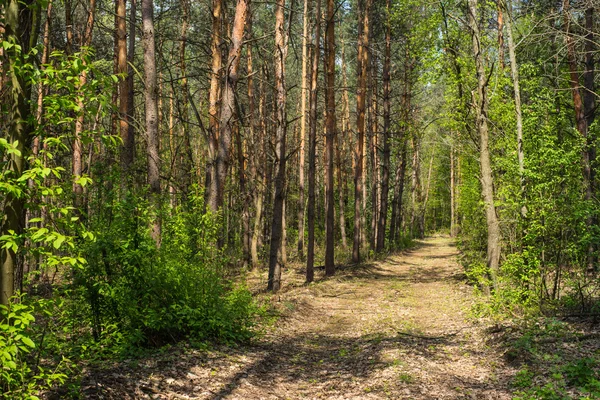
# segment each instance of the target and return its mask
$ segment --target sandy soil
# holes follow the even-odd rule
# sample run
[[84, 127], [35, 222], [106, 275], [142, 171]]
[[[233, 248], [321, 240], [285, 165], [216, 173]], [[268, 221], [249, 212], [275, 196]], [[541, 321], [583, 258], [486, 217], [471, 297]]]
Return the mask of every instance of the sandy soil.
[[[302, 271], [291, 269], [285, 273], [283, 291], [270, 299], [282, 314], [275, 327], [251, 345], [235, 348], [219, 348], [205, 351], [195, 350], [182, 344], [159, 356], [119, 364], [110, 369], [89, 371], [83, 383], [86, 398], [95, 399], [511, 399], [509, 382], [516, 371], [505, 362], [501, 352], [489, 339], [484, 327], [469, 320], [467, 314], [473, 299], [472, 290], [464, 281], [461, 267], [456, 262], [457, 250], [448, 237], [433, 237], [420, 242], [416, 248], [371, 264], [340, 268], [334, 278], [325, 279], [319, 274], [316, 283], [304, 286]], [[264, 284], [263, 275], [255, 277], [255, 285]]]

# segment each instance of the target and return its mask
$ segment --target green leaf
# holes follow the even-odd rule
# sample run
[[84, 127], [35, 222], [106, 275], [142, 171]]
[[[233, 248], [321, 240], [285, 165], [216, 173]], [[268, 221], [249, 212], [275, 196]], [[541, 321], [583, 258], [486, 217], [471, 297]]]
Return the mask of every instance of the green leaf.
[[54, 240], [53, 245], [53, 246], [55, 249], [59, 249], [63, 242], [64, 242], [66, 238], [67, 237], [60, 235]]
[[35, 348], [35, 344], [34, 343], [30, 338], [23, 336], [21, 339], [22, 342], [29, 347], [34, 348]]

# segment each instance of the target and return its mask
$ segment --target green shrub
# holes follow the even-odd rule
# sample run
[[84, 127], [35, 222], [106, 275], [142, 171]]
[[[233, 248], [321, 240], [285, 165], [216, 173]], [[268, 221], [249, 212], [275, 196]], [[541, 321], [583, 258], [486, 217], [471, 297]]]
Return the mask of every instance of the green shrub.
[[39, 399], [36, 395], [42, 390], [52, 387], [55, 383], [64, 383], [66, 375], [60, 372], [63, 363], [58, 364], [54, 371], [47, 371], [38, 364], [36, 359], [31, 356], [31, 351], [37, 347], [31, 338], [32, 332], [30, 326], [35, 319], [33, 315], [33, 308], [18, 302], [14, 302], [8, 306], [0, 305], [0, 398], [13, 400], [22, 399]]
[[158, 346], [188, 337], [198, 340], [212, 339], [228, 342], [247, 340], [252, 336], [252, 329], [259, 311], [249, 291], [228, 281], [224, 275], [225, 254], [216, 247], [219, 228], [214, 215], [197, 211], [201, 206], [201, 195], [191, 196], [188, 205], [162, 213], [162, 245], [157, 248], [149, 233], [150, 216], [145, 212], [148, 208], [142, 199], [131, 197], [124, 201], [115, 201], [110, 206], [110, 222], [106, 224], [107, 218], [98, 221], [97, 240], [86, 250], [88, 265], [78, 271], [75, 287], [85, 288], [81, 293], [87, 300], [89, 321], [96, 339], [117, 341], [130, 352], [139, 346]]

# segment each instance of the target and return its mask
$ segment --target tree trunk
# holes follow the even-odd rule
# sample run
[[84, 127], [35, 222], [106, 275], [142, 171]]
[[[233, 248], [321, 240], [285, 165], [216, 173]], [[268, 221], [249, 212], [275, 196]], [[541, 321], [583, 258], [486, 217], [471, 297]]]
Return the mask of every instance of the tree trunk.
[[452, 136], [451, 141], [452, 143], [450, 149], [450, 195], [451, 199], [450, 210], [450, 236], [455, 238], [456, 234], [456, 214], [455, 210], [456, 206], [456, 189], [455, 174], [456, 176], [455, 167], [455, 151], [453, 142], [454, 138]]
[[386, 5], [386, 16], [387, 14], [385, 41], [384, 67], [383, 74], [383, 98], [384, 104], [383, 127], [382, 139], [383, 143], [383, 147], [381, 169], [381, 187], [380, 210], [377, 233], [377, 240], [376, 251], [381, 252], [385, 247], [385, 243], [388, 208], [389, 186], [389, 175], [390, 155], [391, 151], [389, 142], [391, 119], [391, 24], [390, 19], [391, 7], [390, 0], [387, 0]]
[[212, 192], [209, 201], [213, 212], [219, 210], [223, 205], [225, 186], [229, 164], [229, 157], [232, 140], [233, 125], [237, 123], [236, 118], [236, 104], [235, 100], [239, 66], [249, 0], [238, 0], [231, 35], [231, 41], [225, 75], [225, 80], [222, 92], [220, 117], [219, 128], [219, 145], [216, 160], [216, 183], [212, 186], [216, 191]]
[[390, 222], [391, 241], [395, 244], [399, 237], [402, 226], [402, 200], [404, 192], [405, 177], [407, 162], [407, 146], [408, 140], [405, 131], [400, 154], [400, 161], [397, 167], [394, 188], [394, 193], [392, 207], [391, 224]]
[[285, 66], [285, 62], [287, 55], [287, 44], [284, 19], [285, 0], [277, 0], [275, 16], [276, 17], [275, 32], [275, 83], [277, 107], [276, 114], [276, 143], [275, 150], [276, 173], [274, 181], [275, 191], [271, 232], [268, 283], [268, 290], [276, 292], [281, 288], [281, 264], [278, 254], [282, 239], [283, 217], [285, 194], [286, 162], [286, 132], [287, 128], [286, 109]]
[[[159, 213], [160, 203], [160, 194], [161, 190], [159, 173], [160, 165], [159, 152], [157, 86], [157, 76], [155, 46], [154, 19], [154, 11], [153, 0], [142, 0], [142, 30], [145, 83], [145, 119], [147, 139], [147, 158], [148, 166], [147, 173], [151, 199], [150, 203], [153, 207], [155, 213]], [[160, 218], [157, 215], [153, 220], [151, 227], [151, 234], [157, 245], [160, 246], [161, 234]]]
[[218, 148], [219, 114], [219, 92], [222, 58], [220, 45], [221, 41], [222, 7], [222, 0], [212, 0], [212, 25], [211, 56], [212, 60], [211, 67], [211, 74], [209, 94], [209, 107], [208, 111], [209, 115], [208, 152], [207, 159], [205, 189], [205, 202], [207, 207], [213, 212], [217, 212], [218, 208], [216, 169], [216, 160]]
[[316, 195], [315, 191], [316, 171], [316, 135], [317, 129], [318, 69], [320, 57], [320, 26], [321, 0], [315, 0], [316, 4], [315, 11], [315, 22], [312, 52], [311, 84], [310, 95], [310, 113], [309, 142], [309, 160], [308, 183], [308, 198], [307, 213], [308, 233], [306, 281], [310, 283], [314, 278], [314, 257], [315, 253], [314, 249], [315, 243], [315, 217]]
[[326, 82], [325, 86], [326, 92], [326, 135], [325, 139], [326, 155], [326, 177], [325, 181], [326, 187], [327, 208], [326, 213], [326, 241], [325, 264], [325, 275], [330, 276], [335, 273], [334, 248], [335, 248], [334, 224], [334, 144], [336, 132], [335, 95], [335, 43], [334, 30], [335, 26], [334, 15], [334, 0], [327, 0], [326, 55]]
[[304, 234], [305, 204], [305, 178], [304, 174], [305, 164], [305, 145], [306, 131], [307, 109], [308, 73], [308, 35], [309, 13], [309, 0], [304, 0], [303, 23], [302, 56], [301, 96], [301, 123], [299, 161], [299, 191], [298, 212], [297, 216], [298, 220], [298, 242], [297, 246], [299, 259], [304, 260]]
[[[49, 0], [46, 11], [46, 19], [44, 27], [42, 56], [40, 62], [42, 69], [48, 62], [48, 58], [50, 51], [50, 37], [53, 0]], [[43, 113], [43, 106], [44, 92], [45, 88], [43, 82], [39, 82], [38, 85], [36, 117], [36, 122], [38, 125], [42, 125]], [[40, 149], [40, 137], [36, 136], [34, 139], [32, 150], [34, 155], [37, 156]]]
[[368, 51], [369, 41], [370, 16], [371, 0], [359, 0], [359, 11], [360, 15], [359, 20], [363, 22], [359, 26], [359, 31], [357, 65], [358, 80], [357, 95], [357, 126], [358, 136], [356, 146], [356, 160], [354, 182], [355, 186], [354, 229], [352, 261], [356, 263], [361, 261], [361, 257], [360, 250], [362, 238], [362, 228], [361, 219], [362, 209], [361, 202], [363, 195], [363, 172], [364, 152], [365, 128], [365, 118], [367, 83], [367, 69], [369, 61]]
[[180, 58], [181, 90], [182, 99], [181, 110], [181, 125], [183, 145], [183, 151], [181, 155], [181, 182], [183, 195], [186, 197], [190, 187], [193, 183], [193, 172], [194, 166], [191, 140], [190, 135], [188, 110], [189, 98], [189, 91], [186, 64], [186, 56], [187, 34], [189, 25], [190, 9], [190, 0], [181, 0], [182, 14], [182, 18], [180, 44]]
[[499, 267], [500, 253], [500, 230], [494, 202], [494, 189], [489, 147], [488, 113], [489, 101], [487, 94], [488, 83], [481, 46], [481, 35], [478, 23], [478, 0], [469, 0], [469, 25], [471, 30], [473, 49], [473, 53], [475, 60], [478, 85], [473, 105], [475, 109], [476, 126], [480, 137], [480, 161], [482, 196], [485, 203], [487, 230], [487, 266], [490, 272], [494, 288], [497, 288], [497, 275]]
[[347, 75], [347, 67], [345, 53], [345, 43], [342, 38], [341, 60], [342, 64], [343, 94], [342, 92], [343, 107], [342, 126], [341, 137], [338, 141], [338, 178], [340, 218], [340, 233], [343, 249], [347, 250], [347, 241], [345, 215], [345, 199], [347, 198], [346, 187], [346, 177], [344, 165], [344, 159], [346, 158], [341, 155], [345, 153], [345, 146], [348, 139], [350, 113], [349, 106], [349, 101]]
[[[79, 112], [76, 119], [74, 135], [72, 164], [74, 204], [76, 208], [81, 208], [83, 199], [83, 187], [79, 182], [83, 172], [83, 159], [82, 134], [84, 129], [85, 107], [83, 93], [79, 92], [78, 101]], [[86, 48], [91, 45], [94, 22], [95, 18], [96, 0], [89, 0], [88, 16], [86, 24], [85, 33], [81, 43], [82, 53], [87, 52], [82, 48]], [[78, 90], [79, 90], [87, 84], [87, 71], [83, 70], [79, 76]], [[85, 58], [82, 60], [85, 65]]]
[[119, 85], [119, 124], [120, 134], [123, 144], [121, 152], [121, 167], [126, 175], [132, 165], [134, 160], [134, 149], [135, 145], [133, 132], [130, 128], [132, 115], [130, 115], [129, 102], [129, 87], [127, 45], [127, 37], [126, 22], [127, 18], [126, 11], [126, 0], [117, 0], [116, 7], [116, 16], [117, 58], [117, 74], [127, 77], [120, 80]]
[[[38, 4], [32, 0], [10, 0], [5, 10], [4, 27], [4, 40], [10, 43], [14, 43], [20, 46], [20, 50], [16, 50], [16, 45], [6, 50], [6, 68], [10, 82], [9, 92], [6, 97], [7, 107], [6, 126], [8, 143], [15, 147], [18, 151], [6, 156], [8, 162], [6, 167], [14, 179], [20, 178], [25, 170], [26, 153], [31, 141], [31, 132], [29, 100], [31, 96], [31, 80], [25, 75], [26, 71], [18, 67], [25, 64], [25, 57], [31, 49], [31, 43], [36, 41], [34, 29], [32, 23]], [[3, 212], [1, 223], [0, 236], [6, 236], [20, 235], [23, 231], [25, 220], [25, 196], [17, 196], [13, 191], [8, 191], [4, 197]], [[10, 300], [14, 293], [14, 280], [18, 262], [16, 253], [12, 247], [2, 246], [0, 250], [0, 305], [8, 305]]]
[[524, 171], [523, 127], [520, 88], [520, 84], [518, 66], [516, 59], [515, 46], [512, 29], [512, 16], [510, 10], [510, 2], [507, 1], [506, 5], [507, 14], [506, 23], [508, 44], [509, 56], [511, 67], [511, 74], [513, 83], [516, 121], [517, 141], [517, 145], [520, 181], [521, 187], [521, 214], [524, 219], [527, 215], [527, 210], [525, 202], [526, 192]]

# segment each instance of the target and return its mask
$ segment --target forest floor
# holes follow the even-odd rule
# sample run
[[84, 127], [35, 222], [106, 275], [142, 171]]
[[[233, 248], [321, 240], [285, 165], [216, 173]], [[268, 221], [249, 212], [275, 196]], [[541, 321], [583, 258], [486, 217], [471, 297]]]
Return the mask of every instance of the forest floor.
[[[303, 270], [289, 268], [283, 278], [284, 286], [281, 292], [268, 298], [281, 313], [275, 325], [249, 345], [198, 350], [182, 344], [158, 356], [122, 363], [110, 370], [89, 371], [83, 382], [85, 397], [103, 399], [443, 399], [511, 399], [510, 383], [517, 370], [507, 361], [501, 346], [490, 339], [490, 327], [467, 316], [475, 299], [472, 288], [465, 283], [463, 271], [456, 258], [459, 253], [449, 237], [433, 237], [419, 242], [415, 248], [377, 262], [356, 266], [340, 266], [334, 277], [325, 279], [319, 269], [315, 284], [303, 285]], [[249, 285], [267, 286], [263, 274], [251, 277]]]

